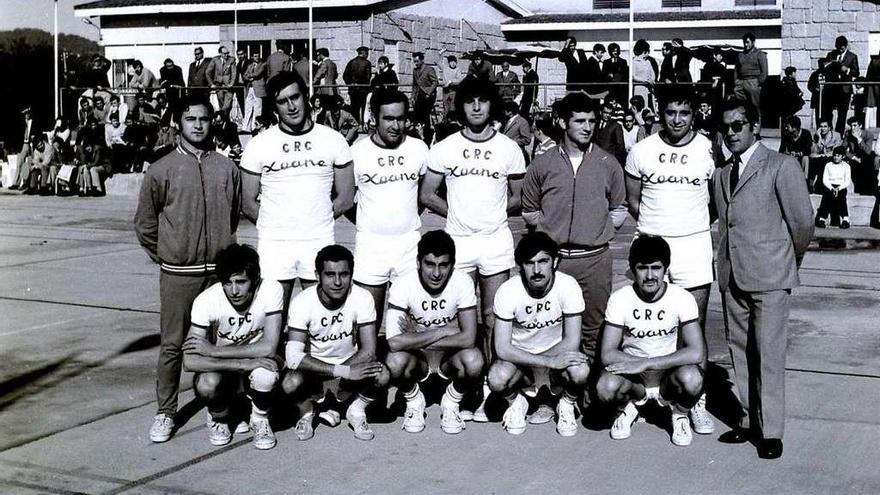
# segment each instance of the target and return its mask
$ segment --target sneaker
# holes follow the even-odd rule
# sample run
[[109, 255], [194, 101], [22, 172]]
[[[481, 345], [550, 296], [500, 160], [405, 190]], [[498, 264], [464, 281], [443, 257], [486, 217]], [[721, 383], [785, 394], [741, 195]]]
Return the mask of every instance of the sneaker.
[[298, 420], [295, 426], [294, 431], [297, 440], [304, 441], [311, 439], [314, 435], [314, 414], [307, 414]]
[[[474, 419], [474, 411], [470, 410], [470, 408], [462, 408], [459, 412], [459, 417], [464, 421], [473, 421]], [[483, 411], [483, 414], [485, 414], [485, 411]]]
[[488, 396], [487, 394], [482, 394], [478, 397], [479, 403], [478, 407], [473, 411], [472, 418], [473, 422], [486, 423], [490, 421], [486, 413], [485, 408]]
[[629, 438], [632, 432], [632, 426], [638, 417], [638, 410], [632, 402], [629, 402], [619, 414], [615, 420], [610, 431], [611, 438], [617, 440], [621, 440]]
[[248, 433], [251, 431], [251, 423], [246, 421], [240, 421], [235, 428], [234, 433], [240, 435]]
[[544, 424], [549, 422], [553, 420], [555, 416], [555, 412], [549, 405], [545, 404], [541, 404], [528, 418], [528, 423], [536, 425], [540, 424]]
[[209, 428], [209, 440], [212, 445], [217, 446], [222, 446], [230, 443], [232, 438], [232, 434], [227, 423], [217, 422], [212, 421], [212, 423]]
[[505, 412], [502, 419], [502, 425], [507, 432], [514, 435], [522, 434], [526, 428], [526, 415], [528, 407], [528, 402], [521, 394], [517, 394], [515, 398]]
[[693, 431], [699, 434], [712, 434], [715, 430], [715, 423], [706, 410], [706, 395], [702, 394], [694, 407], [690, 409], [689, 413], [691, 422], [693, 423]]
[[341, 414], [336, 410], [332, 409], [328, 409], [319, 413], [318, 418], [329, 426], [334, 427], [338, 426], [341, 422]]
[[358, 415], [350, 413], [352, 412], [350, 407], [346, 414], [346, 419], [349, 423], [349, 427], [353, 430], [356, 439], [367, 441], [374, 439], [375, 435], [368, 423], [365, 415]]
[[459, 434], [465, 427], [464, 420], [461, 419], [459, 412], [459, 404], [453, 402], [445, 392], [441, 400], [441, 428], [444, 433], [451, 434]]
[[687, 446], [691, 444], [692, 440], [692, 433], [690, 423], [686, 415], [681, 415], [673, 414], [672, 425], [672, 432], [671, 439], [672, 443], [678, 446]]
[[569, 437], [574, 436], [577, 432], [577, 424], [573, 405], [567, 403], [563, 400], [561, 400], [557, 406], [557, 417], [558, 417], [556, 429], [558, 434], [564, 437]]
[[276, 440], [275, 435], [269, 423], [268, 419], [259, 419], [252, 422], [254, 426], [255, 433], [253, 439], [254, 447], [260, 450], [267, 450], [273, 448], [276, 444]]
[[173, 433], [174, 429], [174, 421], [172, 417], [166, 414], [159, 414], [154, 417], [154, 421], [150, 429], [150, 438], [152, 442], [161, 443], [169, 440]]
[[840, 226], [841, 229], [846, 229], [850, 228], [850, 223], [848, 219], [846, 218], [841, 221]]
[[402, 429], [410, 433], [419, 433], [425, 429], [425, 397], [420, 391], [414, 400], [408, 400], [403, 422]]

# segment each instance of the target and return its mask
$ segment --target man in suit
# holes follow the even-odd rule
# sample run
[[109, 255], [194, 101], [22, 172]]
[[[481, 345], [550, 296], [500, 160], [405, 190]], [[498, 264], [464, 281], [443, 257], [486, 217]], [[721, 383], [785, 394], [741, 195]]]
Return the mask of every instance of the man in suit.
[[159, 75], [160, 75], [159, 84], [160, 88], [165, 90], [169, 108], [173, 114], [178, 111], [179, 103], [181, 96], [181, 90], [186, 84], [184, 80], [181, 67], [177, 66], [172, 59], [166, 58], [163, 63], [163, 67], [160, 68]]
[[620, 54], [621, 50], [617, 43], [611, 43], [608, 47], [609, 58], [603, 62], [603, 75], [605, 80], [616, 84], [609, 85], [608, 89], [610, 93], [616, 96], [619, 102], [623, 102], [627, 101], [628, 85], [623, 83], [627, 83], [629, 78], [629, 67], [625, 59], [621, 58]]
[[425, 64], [424, 57], [424, 53], [415, 51], [412, 55], [413, 68], [412, 87], [412, 96], [413, 102], [412, 107], [413, 119], [415, 123], [422, 124], [423, 128], [423, 140], [427, 143], [431, 142], [433, 135], [433, 131], [430, 117], [436, 101], [436, 92], [439, 82], [434, 68]]
[[279, 40], [275, 42], [276, 51], [270, 54], [266, 60], [267, 66], [267, 81], [279, 73], [292, 70], [292, 60], [290, 56], [287, 52], [282, 41]]
[[519, 78], [516, 73], [511, 71], [509, 62], [505, 61], [502, 64], [502, 70], [495, 75], [495, 81], [497, 85], [498, 83], [499, 93], [504, 101], [513, 101], [519, 94], [521, 90]]
[[600, 121], [596, 124], [597, 128], [595, 140], [595, 144], [616, 158], [619, 163], [625, 163], [626, 159], [626, 152], [622, 126], [612, 118], [615, 109], [607, 102], [602, 108]]
[[719, 438], [724, 443], [743, 443], [753, 437], [760, 458], [771, 459], [782, 456], [785, 408], [786, 322], [788, 318], [791, 290], [799, 285], [798, 270], [813, 233], [813, 211], [801, 168], [796, 159], [767, 149], [756, 138], [753, 131], [758, 112], [742, 100], [729, 100], [722, 108], [721, 130], [729, 157], [724, 167], [716, 169], [713, 179], [713, 197], [719, 220], [719, 246], [717, 256], [718, 285], [721, 292], [727, 338], [733, 364], [734, 379], [743, 411], [739, 425]]
[[236, 79], [235, 84], [237, 87], [234, 92], [238, 101], [240, 107], [243, 111], [245, 107], [246, 92], [248, 84], [244, 79], [244, 75], [248, 68], [253, 62], [247, 55], [246, 50], [239, 48], [236, 53]]
[[537, 98], [539, 78], [538, 74], [533, 68], [531, 62], [525, 61], [522, 66], [524, 74], [522, 79], [523, 85], [523, 95], [521, 99], [520, 110], [520, 114], [531, 121], [531, 114], [532, 108]]
[[532, 133], [531, 126], [525, 118], [519, 114], [519, 107], [515, 101], [509, 100], [504, 102], [503, 110], [505, 119], [505, 122], [502, 128], [502, 133], [517, 143], [523, 151], [524, 156], [528, 162], [528, 155], [525, 151], [526, 147], [532, 142]]
[[218, 53], [211, 61], [206, 72], [206, 76], [211, 87], [216, 89], [217, 98], [220, 106], [220, 111], [224, 113], [228, 116], [232, 105], [233, 95], [230, 88], [234, 85], [237, 78], [236, 66], [236, 62], [226, 46], [220, 46]]
[[[592, 55], [584, 62], [584, 82], [591, 83], [599, 83], [605, 81], [605, 76], [603, 72], [604, 60], [606, 49], [603, 44], [599, 43], [594, 45]], [[604, 85], [594, 84], [583, 88], [592, 98], [598, 98], [600, 94], [609, 89]]]
[[315, 89], [315, 94], [331, 95], [334, 96], [338, 93], [336, 86], [338, 73], [336, 64], [329, 57], [329, 50], [326, 48], [319, 48], [316, 53], [316, 58], [318, 65], [313, 75], [313, 84], [316, 86], [324, 86]]
[[207, 94], [206, 88], [209, 84], [206, 76], [209, 64], [209, 61], [204, 59], [204, 52], [201, 46], [194, 49], [194, 60], [189, 66], [187, 82], [187, 87], [191, 88], [198, 87], [198, 89], [188, 91], [191, 95], [196, 93]]
[[660, 75], [660, 81], [671, 83], [692, 82], [692, 77], [690, 73], [690, 66], [691, 56], [688, 49], [684, 45], [681, 39], [675, 38], [668, 45], [664, 43], [664, 57], [661, 64]]
[[[828, 61], [826, 68], [826, 81], [852, 82], [859, 74], [858, 56], [848, 50], [848, 39], [844, 36], [838, 36], [835, 41], [835, 50], [828, 53], [826, 57]], [[828, 103], [823, 102], [824, 110], [823, 118], [831, 121], [833, 110], [837, 109], [837, 119], [834, 128], [839, 134], [843, 135], [846, 127], [847, 114], [852, 96], [852, 85], [828, 86], [824, 88], [824, 98]]]
[[257, 117], [264, 116], [271, 111], [270, 105], [266, 100], [266, 86], [267, 64], [262, 61], [259, 51], [255, 51], [252, 56], [252, 63], [246, 66], [245, 72], [243, 76], [243, 80], [246, 87], [246, 91], [244, 119], [242, 125], [243, 129], [249, 131], [253, 129], [256, 122]]
[[372, 63], [368, 60], [369, 50], [366, 46], [362, 46], [357, 49], [357, 55], [348, 62], [343, 73], [343, 81], [348, 85], [358, 85], [353, 87], [349, 87], [348, 90], [352, 112], [360, 125], [363, 125], [363, 118], [372, 71]]
[[583, 49], [577, 49], [577, 41], [572, 37], [568, 37], [558, 59], [566, 65], [566, 90], [569, 92], [582, 90], [583, 86], [578, 85], [586, 80], [585, 72], [586, 56]]

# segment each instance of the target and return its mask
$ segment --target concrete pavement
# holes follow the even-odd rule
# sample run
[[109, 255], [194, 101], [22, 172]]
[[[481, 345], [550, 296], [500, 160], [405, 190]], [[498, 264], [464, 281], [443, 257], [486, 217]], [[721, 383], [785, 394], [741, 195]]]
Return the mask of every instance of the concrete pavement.
[[[344, 424], [335, 429], [320, 426], [313, 441], [297, 443], [289, 427], [278, 428], [278, 447], [263, 453], [252, 448], [248, 435], [238, 436], [227, 447], [215, 448], [208, 444], [203, 412], [185, 391], [180, 404], [191, 417], [170, 442], [156, 446], [146, 435], [155, 410], [154, 373], [158, 342], [158, 272], [138, 246], [130, 226], [135, 204], [132, 198], [40, 198], [4, 192], [0, 194], [0, 308], [7, 323], [0, 328], [0, 493], [24, 493], [522, 493], [538, 491], [565, 493], [880, 493], [880, 422], [875, 415], [880, 408], [880, 338], [877, 333], [880, 253], [865, 242], [850, 242], [848, 250], [815, 247], [806, 256], [802, 272], [803, 287], [796, 290], [789, 324], [788, 395], [785, 455], [778, 461], [760, 461], [751, 445], [730, 446], [717, 443], [718, 434], [728, 429], [721, 422], [715, 435], [696, 436], [690, 448], [671, 445], [662, 414], [636, 426], [629, 441], [612, 441], [607, 431], [582, 427], [575, 438], [562, 439], [551, 425], [532, 426], [519, 438], [505, 434], [499, 423], [473, 424], [457, 437], [440, 433], [437, 406], [430, 406], [427, 431], [413, 436], [400, 430], [400, 420], [373, 423], [378, 438], [371, 442], [357, 442]], [[721, 380], [727, 360], [717, 290], [712, 292], [708, 329], [714, 386], [709, 392], [709, 409], [723, 420], [728, 396]], [[626, 283], [624, 261], [632, 227], [626, 225], [614, 245], [615, 288]], [[337, 231], [340, 242], [351, 245], [354, 228], [342, 221]], [[246, 223], [239, 238], [254, 243], [254, 228]], [[439, 226], [441, 220], [426, 214], [427, 226]]]

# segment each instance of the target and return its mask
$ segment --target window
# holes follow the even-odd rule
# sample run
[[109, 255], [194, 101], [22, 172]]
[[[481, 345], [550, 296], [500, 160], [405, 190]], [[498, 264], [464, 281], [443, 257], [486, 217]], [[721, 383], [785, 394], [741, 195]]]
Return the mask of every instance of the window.
[[259, 54], [264, 61], [271, 53], [271, 43], [268, 39], [263, 41], [240, 41], [237, 48], [244, 51], [249, 59], [255, 52]]
[[630, 6], [630, 0], [593, 0], [593, 10], [610, 9], [628, 9]]
[[752, 6], [775, 6], [777, 2], [774, 0], [735, 0], [735, 6], [739, 7]]
[[661, 7], [664, 8], [672, 8], [695, 7], [701, 7], [701, 0], [662, 0]]

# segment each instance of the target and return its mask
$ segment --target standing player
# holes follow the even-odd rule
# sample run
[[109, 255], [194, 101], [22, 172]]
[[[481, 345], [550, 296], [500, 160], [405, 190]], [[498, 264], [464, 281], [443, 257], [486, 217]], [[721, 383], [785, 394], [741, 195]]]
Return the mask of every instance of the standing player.
[[408, 99], [399, 90], [378, 88], [372, 95], [370, 105], [376, 131], [370, 138], [361, 140], [352, 147], [357, 194], [354, 281], [373, 295], [377, 315], [376, 327], [381, 329], [381, 317], [388, 283], [405, 274], [414, 271], [416, 266], [416, 248], [419, 238], [418, 184], [426, 169], [428, 149], [424, 142], [405, 136]]
[[456, 434], [466, 427], [460, 416], [459, 405], [464, 393], [474, 386], [480, 384], [484, 363], [481, 353], [475, 347], [477, 319], [476, 312], [476, 298], [473, 283], [464, 273], [453, 269], [455, 261], [455, 243], [447, 233], [438, 230], [426, 233], [418, 243], [418, 270], [401, 277], [391, 286], [386, 333], [391, 352], [385, 360], [393, 379], [397, 381], [408, 403], [402, 429], [412, 433], [421, 432], [425, 426], [425, 399], [417, 382], [435, 372], [442, 377], [452, 379], [441, 400], [441, 428], [445, 433]]
[[[368, 292], [350, 283], [354, 262], [352, 253], [338, 244], [321, 248], [315, 259], [315, 267], [318, 284], [302, 291], [291, 301], [286, 344], [286, 364], [289, 369], [282, 382], [283, 393], [294, 397], [301, 417], [295, 427], [296, 438], [308, 441], [314, 434], [314, 402], [323, 398], [329, 381], [339, 378], [338, 389], [340, 396], [355, 392], [357, 396], [350, 404], [345, 415], [356, 437], [361, 440], [373, 440], [374, 434], [367, 422], [365, 408], [375, 397], [377, 389], [388, 385], [389, 375], [384, 365], [376, 360], [376, 314], [373, 301]], [[330, 415], [321, 415], [334, 426], [338, 424], [340, 417], [332, 410]]]
[[663, 280], [670, 261], [670, 249], [664, 238], [644, 235], [634, 240], [630, 249], [629, 265], [636, 282], [616, 291], [610, 298], [606, 312], [606, 322], [601, 345], [601, 359], [605, 366], [597, 385], [597, 393], [601, 401], [625, 406], [613, 424], [610, 434], [613, 439], [627, 439], [631, 434], [632, 425], [638, 416], [637, 405], [642, 405], [652, 398], [662, 405], [668, 404], [672, 412], [672, 441], [675, 445], [686, 446], [693, 440], [687, 413], [700, 397], [703, 384], [703, 373], [699, 366], [705, 359], [706, 349], [699, 325], [699, 315], [695, 298], [687, 291]]
[[[498, 287], [508, 279], [510, 269], [514, 266], [513, 239], [507, 220], [508, 213], [519, 209], [522, 180], [525, 173], [525, 159], [518, 145], [507, 137], [495, 131], [490, 123], [502, 112], [501, 100], [493, 83], [485, 80], [469, 78], [460, 85], [455, 98], [456, 113], [463, 116], [464, 128], [434, 146], [429, 155], [428, 171], [420, 189], [420, 201], [437, 214], [447, 217], [446, 230], [455, 241], [457, 254], [455, 268], [471, 275], [474, 280], [479, 280], [482, 320], [484, 329], [483, 350], [486, 361], [490, 362], [491, 330], [494, 326], [493, 301]], [[448, 201], [437, 194], [445, 178]], [[475, 420], [487, 421], [481, 407]]]
[[544, 232], [535, 232], [524, 235], [516, 247], [515, 258], [520, 270], [520, 278], [507, 281], [498, 290], [494, 303], [495, 319], [494, 343], [498, 357], [489, 370], [488, 379], [491, 390], [505, 395], [510, 404], [503, 417], [503, 426], [509, 434], [521, 434], [526, 428], [527, 399], [518, 388], [525, 384], [540, 386], [536, 379], [549, 371], [551, 390], [556, 383], [564, 386], [564, 393], [556, 408], [557, 432], [563, 436], [574, 436], [577, 431], [574, 408], [577, 397], [585, 388], [590, 370], [588, 357], [579, 351], [581, 332], [581, 315], [585, 308], [580, 287], [574, 278], [556, 270], [559, 261], [557, 244]]
[[[688, 290], [697, 301], [701, 329], [705, 329], [706, 313], [710, 287], [714, 277], [714, 257], [710, 227], [709, 197], [710, 181], [715, 169], [715, 156], [709, 139], [693, 130], [692, 126], [696, 104], [693, 90], [680, 88], [661, 95], [660, 108], [662, 119], [662, 130], [635, 144], [628, 156], [625, 168], [625, 181], [629, 211], [637, 221], [637, 233], [664, 237], [670, 248], [671, 259], [667, 272], [668, 281]], [[695, 432], [708, 435], [714, 431], [714, 420], [707, 414], [704, 394], [690, 412]], [[704, 371], [707, 362], [700, 363]]]
[[296, 72], [281, 72], [268, 81], [266, 91], [278, 115], [279, 123], [256, 136], [248, 144], [241, 159], [243, 200], [242, 209], [245, 216], [256, 222], [261, 268], [264, 279], [281, 281], [287, 302], [297, 278], [304, 287], [314, 283], [311, 266], [317, 251], [322, 247], [334, 243], [334, 219], [349, 209], [353, 203], [354, 190], [351, 153], [346, 141], [337, 131], [311, 121], [308, 88]]
[[268, 414], [274, 388], [279, 379], [279, 368], [276, 359], [282, 324], [283, 290], [278, 281], [261, 281], [258, 255], [252, 247], [233, 244], [218, 253], [216, 260], [218, 282], [200, 294], [193, 303], [189, 334], [183, 345], [185, 369], [195, 372], [193, 381], [196, 394], [207, 403], [209, 414], [209, 439], [214, 446], [226, 445], [231, 441], [230, 418], [231, 394], [239, 390], [244, 378], [248, 378], [248, 392], [253, 404], [250, 422], [255, 431], [254, 444], [257, 449], [271, 449], [277, 443], [269, 423]]

